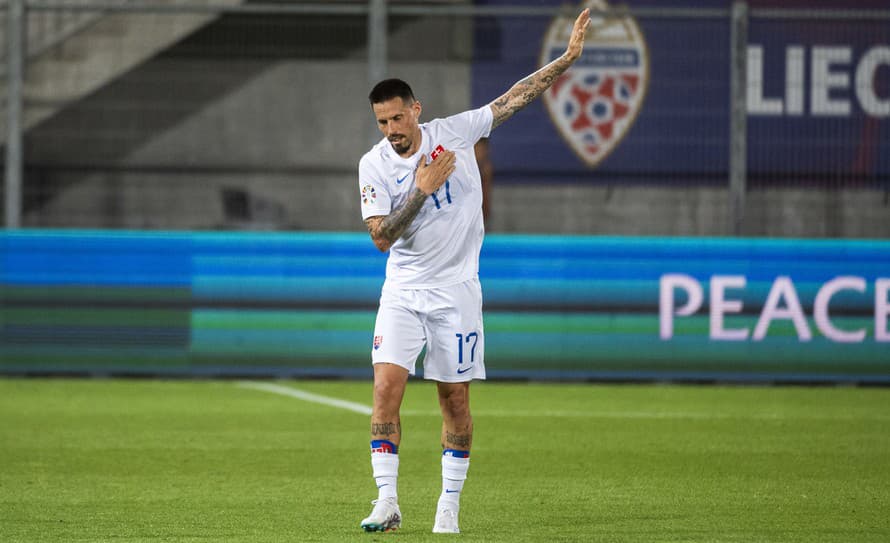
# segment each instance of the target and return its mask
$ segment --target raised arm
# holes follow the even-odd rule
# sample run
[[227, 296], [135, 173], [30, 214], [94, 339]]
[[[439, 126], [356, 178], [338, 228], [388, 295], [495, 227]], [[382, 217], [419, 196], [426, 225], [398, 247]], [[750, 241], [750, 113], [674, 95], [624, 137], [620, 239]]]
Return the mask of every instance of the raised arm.
[[583, 49], [584, 37], [590, 21], [589, 8], [583, 10], [575, 21], [566, 51], [559, 57], [532, 74], [514, 84], [507, 92], [489, 104], [493, 114], [492, 130], [498, 126], [538, 97], [554, 83], [558, 76], [567, 70], [580, 56]]

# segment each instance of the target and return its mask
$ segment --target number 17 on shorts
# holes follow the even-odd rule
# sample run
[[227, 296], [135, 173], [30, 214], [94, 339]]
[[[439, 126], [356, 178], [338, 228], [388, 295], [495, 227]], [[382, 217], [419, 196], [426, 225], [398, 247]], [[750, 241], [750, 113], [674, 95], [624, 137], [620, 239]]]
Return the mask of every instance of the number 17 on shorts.
[[[479, 335], [476, 331], [465, 334], [459, 333], [455, 334], [457, 338], [458, 362], [457, 374], [461, 375], [473, 369], [476, 363], [475, 356], [476, 350], [478, 343]], [[468, 359], [465, 365], [465, 354], [468, 350]]]

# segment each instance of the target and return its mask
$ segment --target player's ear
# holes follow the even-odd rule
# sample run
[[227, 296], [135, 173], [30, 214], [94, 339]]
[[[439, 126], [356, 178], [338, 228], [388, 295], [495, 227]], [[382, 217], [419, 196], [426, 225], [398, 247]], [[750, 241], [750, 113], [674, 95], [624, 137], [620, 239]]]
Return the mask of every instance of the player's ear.
[[415, 114], [415, 120], [419, 120], [421, 115], [422, 109], [422, 105], [420, 101], [419, 100], [415, 100], [411, 106], [411, 107]]

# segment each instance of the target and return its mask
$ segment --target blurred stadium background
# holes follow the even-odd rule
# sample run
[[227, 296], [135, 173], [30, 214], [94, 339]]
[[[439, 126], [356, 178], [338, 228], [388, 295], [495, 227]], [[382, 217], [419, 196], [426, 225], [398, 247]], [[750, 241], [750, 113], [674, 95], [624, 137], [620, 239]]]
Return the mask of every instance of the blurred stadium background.
[[[384, 270], [359, 217], [357, 161], [377, 137], [366, 97], [370, 84], [389, 75], [410, 81], [429, 119], [484, 105], [538, 66], [548, 53], [547, 30], [558, 14], [578, 11], [557, 1], [293, 2], [222, 0], [8, 0], [0, 2], [3, 170], [1, 371], [8, 374], [61, 373], [367, 376], [374, 309]], [[599, 131], [589, 137], [610, 152], [594, 166], [572, 151], [556, 122], [585, 104], [557, 102], [553, 113], [539, 100], [493, 134], [488, 151], [494, 171], [481, 273], [486, 296], [488, 358], [493, 377], [890, 382], [887, 321], [890, 266], [890, 14], [887, 1], [627, 1], [602, 15], [601, 27], [638, 25], [640, 40], [622, 45], [629, 56], [591, 59], [589, 84], [628, 58], [640, 77], [608, 103], [589, 106]], [[636, 102], [639, 108], [623, 120], [616, 104]], [[681, 276], [695, 283], [664, 283], [665, 276]], [[609, 39], [587, 49], [608, 51]]]

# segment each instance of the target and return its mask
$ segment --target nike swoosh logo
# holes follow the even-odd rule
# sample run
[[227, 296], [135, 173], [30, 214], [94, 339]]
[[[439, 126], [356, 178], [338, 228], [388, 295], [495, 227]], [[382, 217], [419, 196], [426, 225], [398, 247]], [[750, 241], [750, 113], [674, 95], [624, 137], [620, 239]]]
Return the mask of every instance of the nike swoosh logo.
[[397, 185], [398, 184], [401, 184], [408, 176], [410, 174], [407, 174], [401, 178], [396, 180]]
[[446, 489], [446, 493], [454, 493], [461, 492], [458, 490], [454, 490]]
[[473, 369], [474, 367], [475, 366], [470, 366], [470, 367], [463, 369], [458, 369], [457, 372], [458, 374], [462, 374]]
[[380, 484], [382, 485], [378, 485], [377, 488], [379, 489], [386, 486], [389, 486], [389, 484]]

